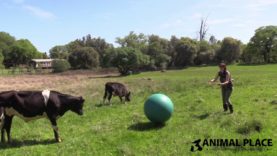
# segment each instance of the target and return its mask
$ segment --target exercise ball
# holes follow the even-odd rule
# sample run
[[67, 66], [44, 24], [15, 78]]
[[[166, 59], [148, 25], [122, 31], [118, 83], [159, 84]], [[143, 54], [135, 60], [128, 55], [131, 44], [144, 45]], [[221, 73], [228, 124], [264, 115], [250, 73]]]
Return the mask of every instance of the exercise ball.
[[147, 118], [151, 121], [155, 123], [163, 123], [170, 119], [170, 116], [171, 118], [173, 112], [174, 106], [170, 98], [167, 96], [163, 94], [153, 94], [147, 99], [144, 105], [144, 112]]

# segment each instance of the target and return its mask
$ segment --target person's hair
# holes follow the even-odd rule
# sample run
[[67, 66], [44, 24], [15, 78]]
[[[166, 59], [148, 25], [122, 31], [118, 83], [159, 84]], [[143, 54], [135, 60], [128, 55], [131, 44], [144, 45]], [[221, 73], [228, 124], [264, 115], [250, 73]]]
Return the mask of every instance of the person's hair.
[[219, 67], [223, 67], [225, 72], [227, 69], [227, 68], [225, 63], [221, 63], [220, 62]]

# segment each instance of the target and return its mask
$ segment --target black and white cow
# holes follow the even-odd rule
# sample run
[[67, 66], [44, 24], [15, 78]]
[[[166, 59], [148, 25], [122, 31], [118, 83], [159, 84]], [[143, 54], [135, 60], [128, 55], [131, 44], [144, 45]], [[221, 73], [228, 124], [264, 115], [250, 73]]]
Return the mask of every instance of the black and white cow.
[[5, 142], [5, 131], [7, 132], [8, 142], [11, 142], [11, 138], [10, 133], [13, 116], [17, 116], [27, 122], [36, 119], [45, 117], [49, 119], [52, 125], [54, 131], [54, 135], [57, 142], [61, 142], [58, 131], [57, 123], [57, 119], [62, 116], [69, 110], [70, 110], [80, 115], [83, 115], [83, 107], [84, 99], [81, 97], [77, 97], [61, 93], [56, 91], [45, 90], [43, 91], [6, 91], [0, 93], [0, 110], [1, 122], [0, 126], [1, 130], [1, 142]]

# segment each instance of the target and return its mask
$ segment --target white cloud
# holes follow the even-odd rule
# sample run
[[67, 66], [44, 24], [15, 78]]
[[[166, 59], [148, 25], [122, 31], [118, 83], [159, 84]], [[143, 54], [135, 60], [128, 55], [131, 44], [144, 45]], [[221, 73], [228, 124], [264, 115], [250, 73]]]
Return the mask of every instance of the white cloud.
[[54, 14], [48, 11], [42, 9], [38, 7], [30, 5], [22, 5], [23, 8], [28, 11], [32, 14], [40, 18], [47, 19], [55, 19], [56, 17]]
[[37, 6], [32, 5], [27, 3], [26, 0], [11, 0], [9, 1], [11, 2], [7, 3], [10, 9], [11, 8], [20, 8], [28, 12], [33, 15], [38, 17], [42, 19], [49, 19], [47, 20], [55, 19], [56, 17], [52, 12], [45, 10]]

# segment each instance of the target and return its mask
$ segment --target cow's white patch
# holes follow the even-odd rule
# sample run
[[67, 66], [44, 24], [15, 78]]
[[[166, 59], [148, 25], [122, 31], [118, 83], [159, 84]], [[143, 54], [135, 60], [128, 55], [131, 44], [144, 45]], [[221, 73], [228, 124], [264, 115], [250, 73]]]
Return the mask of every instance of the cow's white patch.
[[44, 99], [45, 106], [47, 106], [48, 101], [50, 96], [50, 90], [43, 90], [42, 93], [42, 95]]
[[4, 118], [4, 113], [2, 113], [0, 117], [0, 121], [2, 121]]
[[4, 121], [5, 117], [3, 112], [0, 117], [0, 128], [1, 130], [4, 124]]
[[17, 116], [22, 119], [26, 122], [27, 122], [41, 118], [47, 117], [47, 114], [45, 112], [41, 115], [36, 116], [32, 117], [26, 117], [21, 114], [11, 107], [9, 108], [5, 108], [6, 115], [9, 116], [15, 116], [13, 115]]

